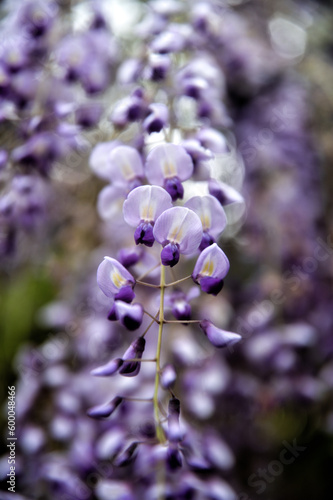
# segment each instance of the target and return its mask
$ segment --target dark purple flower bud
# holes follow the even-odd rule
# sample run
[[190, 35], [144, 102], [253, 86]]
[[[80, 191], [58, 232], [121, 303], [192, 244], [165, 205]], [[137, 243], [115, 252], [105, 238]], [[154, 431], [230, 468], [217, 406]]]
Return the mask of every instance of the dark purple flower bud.
[[106, 418], [110, 416], [122, 402], [123, 398], [119, 396], [117, 396], [114, 398], [108, 403], [107, 404], [95, 406], [91, 408], [87, 411], [88, 416], [92, 417], [93, 418]]
[[165, 179], [164, 184], [163, 183], [164, 188], [170, 195], [173, 201], [175, 201], [178, 199], [182, 199], [184, 194], [184, 190], [183, 186], [178, 177], [171, 177], [173, 178], [169, 178]]
[[206, 248], [214, 243], [215, 243], [215, 239], [206, 231], [204, 231], [201, 243], [199, 247], [199, 250], [202, 251]]
[[135, 94], [130, 96], [126, 97], [118, 102], [113, 110], [111, 114], [110, 119], [115, 126], [122, 128], [132, 122], [142, 119], [145, 115], [147, 106], [145, 100]]
[[131, 285], [129, 285], [121, 288], [119, 292], [114, 296], [115, 300], [119, 300], [127, 303], [131, 303], [135, 297], [135, 294]]
[[121, 358], [117, 358], [112, 360], [106, 364], [96, 368], [91, 371], [91, 374], [95, 376], [110, 376], [116, 373], [123, 363], [123, 361]]
[[123, 248], [119, 251], [117, 256], [120, 263], [126, 268], [128, 268], [138, 263], [142, 257], [142, 250], [135, 247], [131, 247], [133, 248]]
[[28, 33], [34, 38], [39, 38], [44, 36], [50, 29], [54, 21], [55, 17], [57, 13], [57, 6], [52, 2], [32, 1], [34, 2], [29, 2], [25, 5], [20, 13], [20, 19]]
[[149, 59], [148, 66], [145, 73], [147, 73], [147, 79], [151, 79], [153, 81], [160, 81], [165, 79], [171, 64], [170, 57], [167, 55], [157, 54], [151, 53]]
[[136, 442], [132, 442], [113, 462], [116, 467], [123, 467], [127, 465], [133, 461], [135, 457], [135, 453], [137, 449], [137, 447], [139, 443]]
[[133, 331], [140, 327], [142, 322], [143, 316], [143, 309], [141, 304], [129, 304], [119, 300], [116, 300], [114, 305], [115, 307], [116, 316], [124, 327], [131, 331]]
[[174, 446], [169, 446], [167, 453], [166, 461], [169, 469], [172, 471], [176, 470], [182, 467], [182, 457], [178, 447]]
[[153, 227], [151, 223], [143, 222], [139, 224], [139, 225], [136, 229], [134, 234], [134, 238], [135, 242], [137, 245], [141, 243], [149, 247], [152, 247], [155, 240], [153, 234]]
[[123, 376], [131, 377], [135, 376], [139, 373], [141, 366], [141, 362], [137, 361], [125, 361], [128, 359], [132, 359], [141, 358], [145, 348], [145, 340], [143, 337], [139, 337], [134, 340], [126, 351], [122, 359], [124, 362], [119, 372]]
[[116, 305], [115, 303], [114, 303], [111, 308], [108, 314], [108, 320], [113, 321], [117, 321], [119, 319], [117, 314]]
[[159, 103], [155, 103], [150, 105], [148, 111], [150, 112], [143, 122], [143, 126], [146, 131], [150, 134], [154, 132], [160, 132], [168, 123], [169, 117], [168, 108], [163, 104]]
[[211, 343], [216, 347], [222, 348], [225, 347], [230, 346], [240, 341], [242, 337], [238, 334], [233, 332], [226, 331], [218, 328], [214, 325], [208, 320], [202, 320], [199, 325], [204, 332]]
[[161, 384], [164, 389], [168, 389], [168, 388], [172, 387], [176, 380], [176, 372], [174, 368], [171, 364], [167, 364], [167, 365], [163, 367], [161, 374]]
[[176, 398], [170, 398], [168, 406], [168, 438], [170, 442], [175, 443], [180, 441], [183, 439], [184, 435], [180, 428], [179, 422], [180, 410], [180, 401]]
[[88, 103], [80, 106], [76, 109], [75, 114], [75, 119], [77, 124], [84, 128], [94, 127], [99, 121], [103, 112], [103, 108], [100, 104], [96, 103]]
[[197, 261], [192, 274], [192, 278], [194, 282], [198, 283], [203, 291], [210, 294], [217, 295], [223, 286], [223, 280], [229, 271], [230, 265], [228, 259], [222, 250], [218, 246], [215, 242], [202, 251]]
[[179, 245], [174, 243], [169, 243], [162, 249], [161, 254], [161, 260], [163, 265], [172, 267], [176, 265], [179, 261], [180, 255], [179, 249]]
[[208, 185], [209, 193], [213, 196], [219, 201], [222, 206], [228, 205], [234, 203], [243, 203], [244, 199], [241, 194], [232, 187], [222, 182], [218, 181], [214, 179], [210, 179]]

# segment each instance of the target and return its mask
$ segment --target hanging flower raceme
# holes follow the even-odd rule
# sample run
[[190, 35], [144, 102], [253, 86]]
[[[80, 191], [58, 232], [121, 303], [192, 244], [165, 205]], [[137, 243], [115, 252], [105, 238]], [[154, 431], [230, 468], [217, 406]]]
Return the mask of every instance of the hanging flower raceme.
[[145, 167], [146, 176], [149, 182], [156, 185], [161, 186], [169, 193], [173, 201], [183, 198], [184, 190], [182, 182], [190, 178], [193, 172], [193, 161], [182, 146], [173, 144], [164, 144], [154, 148], [148, 155]]
[[134, 277], [128, 272], [126, 268], [119, 263], [116, 259], [106, 256], [103, 261], [99, 266], [97, 272], [97, 281], [100, 288], [105, 295], [113, 299], [123, 301], [129, 303], [134, 299], [135, 295], [133, 289], [135, 282]]
[[172, 207], [172, 201], [170, 195], [162, 188], [158, 186], [147, 186], [138, 187], [131, 191], [128, 196], [123, 205], [123, 213], [125, 221], [131, 226], [136, 228], [134, 235], [135, 243], [137, 244], [141, 243], [149, 247], [153, 245], [154, 241], [153, 228], [156, 219], [166, 210]]
[[203, 250], [210, 245], [213, 244], [225, 228], [227, 224], [226, 216], [224, 210], [218, 201], [212, 195], [208, 195], [204, 196], [196, 196], [188, 200], [185, 205], [187, 207], [194, 211], [200, 217], [203, 228], [203, 237], [198, 250]]
[[238, 334], [233, 332], [223, 330], [218, 328], [214, 324], [207, 320], [202, 320], [199, 325], [203, 331], [206, 335], [209, 341], [216, 347], [221, 348], [231, 346], [236, 343], [240, 341], [242, 337]]
[[163, 265], [172, 267], [178, 263], [181, 254], [187, 255], [192, 254], [197, 250], [201, 242], [203, 233], [201, 221], [197, 214], [188, 208], [184, 207], [172, 207], [161, 214], [157, 219], [154, 226], [153, 233], [155, 238], [163, 247], [161, 254], [161, 259]]
[[197, 261], [192, 274], [192, 278], [195, 283], [199, 284], [202, 290], [203, 291], [210, 294], [217, 295], [221, 290], [223, 286], [223, 281], [229, 270], [230, 265], [228, 259], [225, 254], [215, 242], [202, 251]]

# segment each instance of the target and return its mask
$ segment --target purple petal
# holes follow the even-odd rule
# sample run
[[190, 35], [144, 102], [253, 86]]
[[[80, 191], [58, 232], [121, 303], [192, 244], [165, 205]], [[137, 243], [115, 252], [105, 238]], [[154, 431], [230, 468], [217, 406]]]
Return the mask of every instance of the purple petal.
[[92, 171], [99, 177], [105, 180], [111, 180], [110, 173], [109, 169], [110, 169], [109, 155], [113, 149], [121, 144], [119, 141], [112, 141], [108, 142], [103, 142], [96, 145], [93, 149], [90, 156], [89, 161], [89, 165]]
[[153, 227], [151, 223], [143, 222], [139, 224], [139, 225], [136, 229], [134, 234], [134, 238], [135, 242], [137, 245], [141, 243], [149, 247], [152, 247], [155, 240], [153, 234]]
[[106, 186], [101, 190], [98, 196], [97, 205], [97, 209], [100, 216], [105, 220], [109, 219], [119, 213], [119, 201], [122, 201], [125, 196], [127, 191], [124, 185], [115, 184]]
[[192, 274], [192, 277], [194, 281], [200, 284], [201, 279], [208, 277], [223, 280], [229, 271], [230, 265], [227, 257], [223, 251], [219, 247], [215, 242], [214, 244], [208, 247], [202, 251], [198, 258]]
[[162, 249], [161, 254], [161, 261], [164, 266], [168, 266], [172, 267], [178, 263], [179, 261], [180, 254], [179, 249], [179, 244], [169, 243]]
[[233, 332], [223, 330], [218, 328], [209, 321], [204, 319], [200, 324], [200, 326], [204, 332], [211, 343], [216, 347], [222, 348], [225, 347], [230, 346], [240, 341], [242, 337], [238, 334]]
[[123, 205], [123, 213], [125, 221], [132, 227], [136, 227], [143, 221], [153, 223], [161, 213], [172, 207], [172, 201], [170, 195], [162, 188], [158, 186], [147, 186], [140, 186], [132, 190], [129, 194]]
[[110, 416], [121, 403], [124, 399], [118, 396], [113, 399], [113, 400], [106, 404], [102, 405], [95, 406], [91, 408], [87, 411], [88, 416], [92, 417], [93, 418], [106, 418]]
[[164, 367], [163, 368], [161, 374], [161, 384], [164, 389], [168, 389], [168, 388], [172, 387], [176, 380], [176, 372], [174, 368], [171, 364], [169, 364]]
[[196, 251], [200, 244], [202, 237], [202, 225], [198, 216], [191, 210], [185, 207], [173, 207], [163, 212], [158, 218], [155, 223], [154, 230], [154, 236], [157, 241], [163, 245], [169, 243], [178, 244], [180, 253], [183, 254], [190, 254]]
[[214, 179], [210, 179], [208, 185], [209, 193], [213, 196], [219, 201], [221, 205], [225, 206], [234, 203], [244, 203], [244, 199], [241, 194], [232, 187], [222, 182], [218, 181]]
[[168, 123], [169, 117], [168, 108], [164, 104], [158, 103], [154, 103], [149, 106], [149, 114], [143, 122], [143, 127], [149, 134], [155, 132], [160, 132]]
[[133, 276], [127, 271], [125, 267], [120, 264], [117, 260], [106, 256], [101, 264], [99, 265], [97, 273], [97, 281], [99, 286], [105, 295], [112, 298], [118, 293], [121, 288], [130, 285], [134, 286], [135, 280]]
[[182, 184], [178, 178], [179, 177], [172, 177], [174, 178], [169, 178], [165, 179], [164, 184], [164, 188], [168, 193], [171, 197], [174, 202], [178, 199], [182, 199], [184, 194], [184, 189]]
[[124, 376], [131, 377], [135, 376], [140, 372], [141, 362], [135, 361], [125, 361], [129, 359], [141, 358], [145, 348], [145, 340], [143, 337], [139, 337], [134, 340], [126, 351], [122, 359], [123, 359], [124, 363], [120, 369], [119, 373]]
[[117, 300], [114, 305], [115, 306], [116, 316], [120, 321], [122, 325], [126, 327], [128, 330], [133, 331], [140, 327], [142, 322], [143, 316], [143, 309], [141, 304], [129, 304], [120, 300]]
[[137, 150], [135, 148], [128, 146], [118, 146], [112, 150], [109, 156], [110, 169], [109, 171], [113, 183], [127, 184], [137, 178], [140, 178], [144, 176], [143, 167], [141, 157]]
[[117, 372], [120, 367], [121, 367], [123, 363], [123, 359], [117, 358], [112, 360], [106, 364], [96, 368], [91, 371], [91, 374], [95, 376], [108, 376], [112, 375]]
[[211, 151], [216, 154], [223, 154], [228, 152], [228, 147], [227, 142], [225, 136], [218, 131], [212, 128], [202, 128], [196, 135], [197, 138], [203, 146]]
[[179, 181], [184, 181], [190, 178], [193, 172], [193, 163], [191, 158], [182, 146], [168, 143], [155, 147], [148, 155], [145, 166], [146, 176], [149, 182], [163, 187], [164, 179], [178, 177]]
[[203, 196], [197, 196], [193, 197], [186, 202], [185, 206], [193, 210], [200, 218], [203, 227], [203, 231], [205, 231], [215, 238], [219, 236], [225, 228], [227, 224], [226, 216], [223, 208], [217, 200], [213, 196], [209, 195]]

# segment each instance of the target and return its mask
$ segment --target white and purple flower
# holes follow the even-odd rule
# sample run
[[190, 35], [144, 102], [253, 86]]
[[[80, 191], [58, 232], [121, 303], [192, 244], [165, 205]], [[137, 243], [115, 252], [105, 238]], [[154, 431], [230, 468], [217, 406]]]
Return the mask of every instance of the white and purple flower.
[[173, 144], [164, 144], [156, 147], [149, 153], [146, 161], [145, 168], [146, 176], [149, 182], [156, 185], [161, 186], [169, 193], [173, 201], [183, 198], [184, 190], [182, 182], [190, 178], [193, 172], [193, 162], [190, 156], [182, 146]]
[[203, 233], [201, 221], [197, 214], [188, 208], [184, 207], [172, 207], [161, 214], [157, 219], [154, 226], [153, 233], [155, 238], [163, 247], [161, 254], [161, 259], [163, 265], [172, 267], [178, 263], [181, 254], [188, 255], [193, 254], [198, 248], [201, 242]]
[[138, 187], [131, 191], [128, 196], [123, 205], [123, 213], [125, 221], [131, 226], [136, 228], [134, 235], [135, 243], [137, 244], [141, 243], [149, 247], [153, 245], [155, 239], [153, 233], [153, 227], [156, 220], [164, 211], [172, 207], [172, 200], [169, 194], [162, 188], [158, 186], [151, 186], [147, 185]]
[[224, 283], [223, 281], [229, 270], [230, 266], [228, 258], [215, 242], [203, 250], [198, 258], [192, 274], [192, 277], [195, 283], [199, 284], [202, 290], [203, 291], [209, 294], [217, 295], [222, 289]]

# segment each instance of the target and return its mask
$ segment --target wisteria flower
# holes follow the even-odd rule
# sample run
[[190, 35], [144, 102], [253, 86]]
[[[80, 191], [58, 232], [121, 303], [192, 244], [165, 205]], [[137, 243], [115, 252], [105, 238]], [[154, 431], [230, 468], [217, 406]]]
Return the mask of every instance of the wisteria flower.
[[186, 202], [185, 206], [193, 210], [200, 218], [203, 228], [203, 237], [199, 249], [202, 251], [208, 246], [214, 243], [225, 228], [227, 224], [227, 221], [225, 213], [221, 205], [217, 200], [217, 199], [210, 195], [198, 196], [193, 197]]
[[243, 203], [244, 199], [242, 195], [231, 186], [215, 179], [210, 179], [208, 185], [209, 193], [213, 196], [219, 201], [222, 206], [228, 205], [234, 203]]
[[238, 334], [233, 332], [223, 330], [218, 328], [214, 324], [207, 320], [202, 320], [199, 325], [204, 332], [211, 343], [216, 347], [222, 348], [230, 346], [240, 341], [242, 337]]
[[141, 157], [137, 150], [130, 146], [119, 146], [111, 150], [109, 157], [109, 164], [110, 166], [108, 170], [109, 174], [109, 179], [114, 184], [126, 185], [131, 188], [134, 187], [135, 182], [141, 183], [140, 180], [144, 175], [143, 167]]
[[136, 244], [142, 243], [149, 247], [153, 245], [154, 241], [153, 228], [156, 219], [166, 210], [172, 207], [172, 201], [170, 195], [162, 188], [158, 186], [147, 186], [138, 187], [131, 191], [128, 196], [123, 205], [123, 213], [125, 221], [131, 226], [136, 228], [134, 235], [134, 237]]
[[215, 242], [202, 251], [197, 261], [192, 274], [192, 277], [195, 283], [199, 284], [203, 291], [209, 294], [217, 295], [221, 290], [223, 286], [223, 281], [229, 270], [230, 265], [227, 257], [223, 251], [219, 247]]
[[135, 284], [135, 278], [128, 272], [126, 268], [119, 263], [116, 259], [106, 256], [103, 261], [99, 266], [97, 272], [97, 282], [102, 291], [106, 296], [127, 302], [131, 302], [135, 295], [133, 291], [133, 288]]
[[164, 144], [154, 148], [148, 155], [145, 167], [146, 176], [149, 182], [163, 187], [170, 195], [173, 201], [179, 198], [183, 198], [184, 190], [182, 182], [190, 178], [193, 172], [193, 161], [182, 146], [173, 144]]
[[163, 248], [161, 254], [161, 259], [163, 265], [172, 267], [178, 263], [180, 254], [188, 255], [194, 253], [198, 248], [202, 239], [203, 231], [201, 221], [197, 214], [188, 208], [184, 207], [172, 207], [161, 214], [156, 221], [153, 231], [154, 236], [157, 241], [162, 244]]

